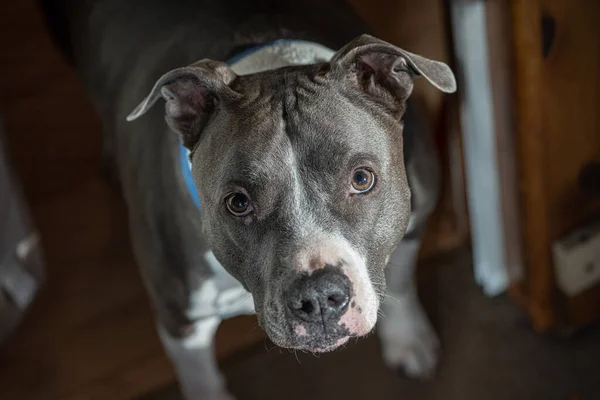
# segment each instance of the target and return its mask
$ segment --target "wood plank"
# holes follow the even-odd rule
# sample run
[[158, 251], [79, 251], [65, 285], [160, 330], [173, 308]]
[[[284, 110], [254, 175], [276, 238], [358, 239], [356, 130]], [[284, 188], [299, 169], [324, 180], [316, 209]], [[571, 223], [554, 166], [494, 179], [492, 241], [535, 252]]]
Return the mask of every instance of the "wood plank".
[[522, 2], [512, 2], [511, 7], [516, 71], [515, 71], [517, 123], [517, 145], [521, 180], [523, 240], [527, 250], [524, 255], [525, 263], [525, 296], [528, 300], [527, 306], [531, 315], [534, 327], [541, 332], [550, 329], [555, 324], [554, 296], [554, 277], [552, 272], [550, 247], [551, 243], [548, 206], [546, 197], [546, 143], [542, 120], [543, 116], [542, 101], [543, 92], [541, 78], [542, 64], [540, 22], [541, 12], [540, 5], [537, 0]]
[[[566, 2], [555, 0], [512, 2], [513, 29], [517, 76], [516, 85], [517, 95], [519, 155], [526, 269], [526, 279], [520, 287], [521, 293], [518, 297], [526, 303], [536, 328], [541, 331], [566, 327], [561, 324], [579, 324], [583, 321], [590, 321], [599, 314], [597, 307], [586, 305], [584, 300], [595, 301], [595, 295], [587, 293], [570, 300], [558, 295], [555, 285], [551, 249], [553, 241], [600, 212], [600, 199], [585, 195], [578, 186], [579, 173], [587, 163], [600, 160], [600, 117], [596, 109], [600, 102], [600, 27], [597, 22], [600, 15], [600, 3], [581, 0]], [[544, 15], [555, 20], [556, 31], [553, 43], [546, 57], [542, 54], [541, 20]]]
[[[546, 146], [545, 170], [548, 178], [546, 197], [548, 204], [550, 235], [554, 240], [600, 213], [600, 198], [587, 195], [578, 186], [579, 173], [589, 163], [600, 162], [600, 115], [597, 110], [600, 103], [600, 27], [598, 23], [600, 16], [600, 2], [581, 0], [566, 2], [554, 0], [541, 0], [543, 13], [555, 20], [556, 32], [554, 43], [544, 63], [541, 77], [544, 93], [542, 104], [544, 116], [544, 135]], [[559, 310], [563, 313], [564, 329], [571, 330], [585, 326], [600, 316], [600, 285], [571, 298], [560, 296], [561, 302]]]
[[540, 78], [544, 94], [541, 100], [543, 119], [543, 138], [545, 151], [544, 168], [547, 177], [546, 196], [550, 221], [549, 226], [551, 238], [558, 238], [600, 212], [600, 198], [585, 196], [578, 187], [578, 175], [586, 164], [593, 161], [600, 162], [600, 114], [598, 110], [600, 102], [600, 28], [598, 22], [600, 15], [600, 1], [576, 0], [567, 2], [559, 0], [541, 0], [542, 10], [556, 21], [556, 37], [548, 57], [544, 60]]

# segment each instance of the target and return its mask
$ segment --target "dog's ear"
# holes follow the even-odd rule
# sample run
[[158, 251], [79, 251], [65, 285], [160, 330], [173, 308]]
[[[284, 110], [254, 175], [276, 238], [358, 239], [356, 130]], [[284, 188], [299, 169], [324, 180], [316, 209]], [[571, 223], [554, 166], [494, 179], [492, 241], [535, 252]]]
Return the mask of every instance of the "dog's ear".
[[197, 142], [202, 131], [219, 102], [238, 99], [242, 96], [233, 90], [229, 86], [237, 76], [225, 63], [209, 60], [203, 60], [189, 66], [172, 70], [161, 77], [155, 84], [149, 95], [127, 116], [127, 121], [132, 121], [142, 116], [162, 97], [166, 100], [165, 111], [165, 119], [170, 128], [181, 136], [183, 143], [187, 148], [192, 149]]
[[393, 111], [399, 111], [403, 109], [402, 105], [411, 94], [413, 87], [412, 77], [417, 76], [422, 76], [434, 86], [445, 93], [451, 93], [456, 91], [456, 81], [453, 73], [447, 65], [441, 62], [428, 59], [406, 51], [394, 45], [368, 35], [362, 35], [347, 44], [334, 55], [331, 61], [331, 66], [344, 76], [348, 77], [369, 95], [391, 107]]

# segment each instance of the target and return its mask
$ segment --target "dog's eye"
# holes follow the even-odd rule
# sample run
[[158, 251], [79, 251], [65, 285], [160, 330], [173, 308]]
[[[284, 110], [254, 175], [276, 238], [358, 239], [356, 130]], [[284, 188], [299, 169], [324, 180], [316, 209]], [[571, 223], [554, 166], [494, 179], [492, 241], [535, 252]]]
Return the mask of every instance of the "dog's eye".
[[249, 197], [242, 193], [233, 193], [226, 198], [225, 201], [228, 211], [235, 216], [241, 217], [249, 214], [252, 210], [252, 206]]
[[361, 168], [354, 171], [351, 184], [352, 187], [351, 190], [352, 193], [365, 193], [369, 191], [373, 188], [375, 181], [375, 176], [373, 172], [363, 168]]

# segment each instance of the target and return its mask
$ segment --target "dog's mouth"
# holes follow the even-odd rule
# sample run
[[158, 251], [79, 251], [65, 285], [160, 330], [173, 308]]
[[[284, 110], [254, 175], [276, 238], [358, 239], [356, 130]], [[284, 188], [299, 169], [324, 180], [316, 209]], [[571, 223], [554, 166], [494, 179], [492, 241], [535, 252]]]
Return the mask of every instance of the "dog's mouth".
[[271, 341], [280, 347], [294, 350], [307, 351], [313, 353], [325, 353], [333, 351], [345, 345], [355, 335], [347, 335], [343, 336], [336, 336], [336, 338], [331, 337], [317, 338], [311, 338], [311, 340], [305, 341], [297, 340], [291, 340], [295, 343], [287, 343], [271, 337]]
[[[312, 319], [307, 317], [299, 318], [289, 312], [280, 317], [269, 317], [259, 311], [258, 315], [259, 325], [263, 327], [269, 338], [274, 344], [282, 348], [320, 353], [330, 352], [339, 348], [346, 344], [350, 338], [358, 338], [369, 334], [375, 326], [376, 319], [364, 312], [365, 306], [358, 303], [355, 298], [351, 298], [348, 305], [342, 314], [331, 319], [321, 318]], [[377, 304], [372, 307], [377, 309]]]
[[345, 344], [347, 343], [351, 336], [346, 336], [339, 339], [333, 344], [326, 346], [310, 347], [310, 346], [303, 349], [309, 351], [313, 353], [324, 353], [333, 351], [341, 347]]
[[343, 323], [327, 326], [298, 324], [297, 322], [285, 320], [278, 323], [273, 322], [264, 324], [260, 322], [266, 322], [259, 317], [259, 323], [265, 330], [270, 341], [277, 346], [284, 349], [304, 351], [314, 353], [324, 353], [331, 352], [343, 347], [353, 338], [359, 338], [368, 335], [375, 326], [369, 327], [365, 324], [363, 329], [355, 330]]

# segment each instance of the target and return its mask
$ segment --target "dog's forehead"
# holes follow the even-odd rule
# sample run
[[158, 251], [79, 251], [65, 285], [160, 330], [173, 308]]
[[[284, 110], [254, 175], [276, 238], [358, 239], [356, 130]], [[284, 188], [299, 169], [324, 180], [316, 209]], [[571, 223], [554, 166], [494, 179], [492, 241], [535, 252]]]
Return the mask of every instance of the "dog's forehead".
[[303, 107], [300, 102], [293, 109], [283, 112], [284, 105], [274, 103], [265, 110], [246, 114], [239, 114], [240, 120], [231, 134], [238, 137], [230, 141], [229, 158], [229, 165], [242, 174], [269, 176], [285, 175], [290, 168], [301, 169], [305, 171], [311, 170], [335, 175], [348, 164], [349, 160], [360, 154], [378, 159], [385, 156], [388, 147], [386, 142], [382, 145], [382, 140], [377, 139], [378, 134], [365, 124], [353, 121], [353, 117], [342, 113], [338, 114], [331, 107], [327, 112], [319, 107]]
[[201, 169], [210, 167], [211, 173], [218, 171], [221, 184], [227, 181], [255, 181], [258, 187], [263, 183], [289, 180], [290, 168], [318, 171], [324, 177], [335, 177], [343, 171], [351, 158], [359, 154], [370, 156], [387, 165], [393, 148], [400, 149], [396, 139], [402, 135], [390, 134], [390, 130], [399, 130], [399, 124], [390, 120], [334, 82], [328, 81], [327, 75], [320, 75], [319, 68], [311, 67], [284, 68], [270, 72], [238, 77], [233, 88], [244, 96], [234, 104], [225, 104], [209, 130], [210, 139], [204, 143], [202, 159], [195, 167]]
[[[234, 88], [243, 95], [241, 100], [231, 105], [227, 118], [231, 124], [230, 133], [235, 136], [233, 141], [247, 150], [268, 151], [283, 144], [290, 144], [300, 150], [312, 148], [334, 147], [339, 154], [352, 152], [355, 147], [359, 150], [376, 149], [383, 150], [382, 143], [388, 141], [389, 130], [398, 128], [397, 124], [389, 124], [389, 120], [361, 98], [360, 93], [347, 90], [338, 79], [325, 72], [323, 67], [316, 65], [311, 66], [290, 67], [262, 73], [239, 77]], [[337, 154], [330, 154], [331, 158]]]

